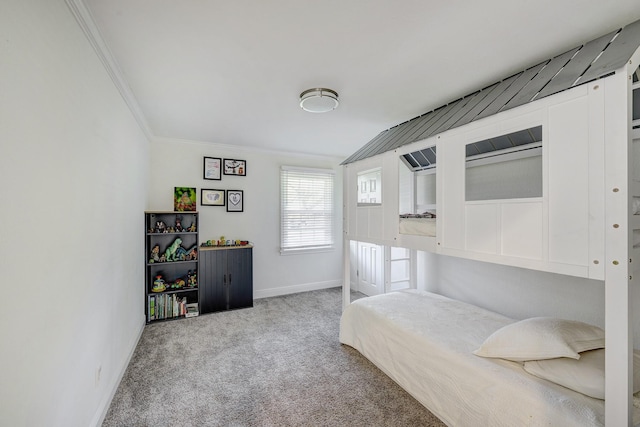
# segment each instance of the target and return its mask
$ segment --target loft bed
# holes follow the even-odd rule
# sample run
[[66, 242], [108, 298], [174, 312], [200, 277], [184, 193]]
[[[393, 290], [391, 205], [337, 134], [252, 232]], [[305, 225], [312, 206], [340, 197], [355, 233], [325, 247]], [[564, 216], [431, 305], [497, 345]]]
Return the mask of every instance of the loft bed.
[[[634, 343], [632, 307], [640, 301], [633, 291], [640, 283], [635, 260], [640, 258], [640, 216], [635, 206], [640, 205], [640, 33], [639, 20], [481, 90], [387, 130], [344, 161], [344, 266], [343, 297], [345, 312], [350, 307], [349, 246], [351, 240], [431, 252], [438, 254], [601, 281], [604, 287], [606, 348], [605, 417], [607, 427], [634, 425], [632, 388]], [[418, 202], [426, 193], [416, 193], [425, 170], [421, 164], [412, 165], [408, 156], [428, 149], [437, 154], [437, 164], [427, 173], [435, 176], [435, 204]], [[435, 212], [435, 233], [401, 232], [400, 218], [425, 212]], [[357, 183], [361, 175], [375, 172], [376, 201], [359, 202]], [[458, 401], [457, 405], [473, 405], [471, 401]]]

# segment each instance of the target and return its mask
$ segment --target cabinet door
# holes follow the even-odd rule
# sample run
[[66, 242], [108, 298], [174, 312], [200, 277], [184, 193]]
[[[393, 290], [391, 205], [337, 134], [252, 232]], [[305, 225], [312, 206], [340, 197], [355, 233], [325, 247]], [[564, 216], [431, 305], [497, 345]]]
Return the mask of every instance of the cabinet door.
[[220, 250], [207, 250], [200, 252], [200, 276], [198, 280], [200, 291], [200, 312], [204, 314], [219, 311], [226, 309], [226, 302], [227, 298], [225, 282], [226, 251]]
[[229, 294], [228, 309], [249, 307], [253, 306], [253, 291], [252, 268], [252, 248], [236, 249], [226, 251], [228, 256], [227, 261], [227, 280], [229, 287]]

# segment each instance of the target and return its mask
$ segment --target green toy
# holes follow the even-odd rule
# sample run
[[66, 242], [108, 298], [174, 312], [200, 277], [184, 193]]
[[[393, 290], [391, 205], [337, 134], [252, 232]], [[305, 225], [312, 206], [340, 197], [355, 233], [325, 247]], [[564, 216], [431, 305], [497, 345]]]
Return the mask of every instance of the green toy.
[[176, 261], [176, 256], [178, 249], [183, 241], [179, 238], [176, 238], [174, 242], [166, 249], [165, 254], [166, 260], [167, 262], [172, 261]]

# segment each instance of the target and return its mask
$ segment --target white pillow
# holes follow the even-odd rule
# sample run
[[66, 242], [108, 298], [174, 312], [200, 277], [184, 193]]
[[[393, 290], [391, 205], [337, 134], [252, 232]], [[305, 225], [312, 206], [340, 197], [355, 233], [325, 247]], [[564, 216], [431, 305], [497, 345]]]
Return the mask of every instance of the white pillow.
[[493, 358], [501, 358], [514, 361], [538, 360], [565, 357], [576, 359], [580, 358], [579, 353], [593, 349], [604, 348], [605, 342], [604, 330], [598, 327], [581, 322], [547, 317], [535, 317], [516, 322], [499, 329], [486, 339], [479, 349], [472, 352], [479, 356]]
[[[535, 376], [555, 383], [594, 398], [604, 399], [605, 391], [605, 349], [599, 349], [582, 353], [579, 360], [564, 358], [534, 361], [528, 361], [524, 363], [524, 369], [529, 373]], [[634, 350], [633, 363], [633, 393], [640, 391], [640, 352]]]

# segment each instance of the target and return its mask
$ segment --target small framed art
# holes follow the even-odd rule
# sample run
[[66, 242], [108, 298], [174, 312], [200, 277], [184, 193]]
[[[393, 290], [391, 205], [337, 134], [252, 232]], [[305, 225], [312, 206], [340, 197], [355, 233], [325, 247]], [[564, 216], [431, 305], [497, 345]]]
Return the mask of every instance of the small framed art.
[[208, 157], [204, 157], [204, 167], [203, 178], [209, 180], [221, 180], [221, 166], [222, 160], [219, 158]]
[[246, 176], [246, 160], [228, 159], [224, 159], [224, 175], [229, 175]]
[[225, 200], [226, 202], [225, 194], [225, 190], [207, 189], [201, 189], [201, 206], [225, 206]]
[[226, 212], [243, 212], [243, 190], [227, 190], [227, 203]]
[[174, 187], [174, 211], [196, 211], [196, 188], [186, 187]]

